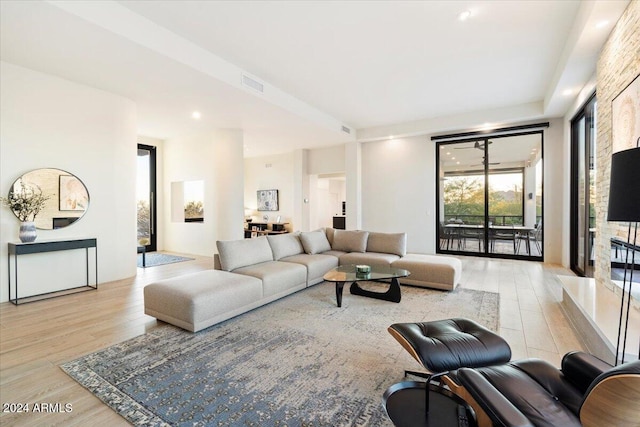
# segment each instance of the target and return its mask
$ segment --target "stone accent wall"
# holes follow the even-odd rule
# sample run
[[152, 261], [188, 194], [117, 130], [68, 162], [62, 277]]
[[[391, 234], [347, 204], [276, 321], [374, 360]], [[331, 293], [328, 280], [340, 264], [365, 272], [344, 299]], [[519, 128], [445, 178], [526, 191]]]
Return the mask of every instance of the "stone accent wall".
[[596, 283], [618, 292], [618, 288], [611, 283], [610, 258], [610, 237], [617, 236], [626, 241], [628, 230], [628, 224], [618, 223], [610, 223], [606, 221], [608, 205], [610, 172], [612, 149], [612, 100], [640, 74], [640, 0], [633, 0], [629, 5], [614, 28], [603, 48], [597, 64], [597, 156], [596, 237], [595, 247], [596, 255], [595, 275]]

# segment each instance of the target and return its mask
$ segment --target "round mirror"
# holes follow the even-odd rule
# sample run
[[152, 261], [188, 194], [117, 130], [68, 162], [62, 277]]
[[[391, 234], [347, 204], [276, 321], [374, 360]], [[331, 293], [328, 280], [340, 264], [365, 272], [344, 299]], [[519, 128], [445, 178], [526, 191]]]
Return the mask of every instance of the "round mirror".
[[[25, 187], [36, 191], [47, 197], [46, 203], [35, 218], [35, 224], [38, 229], [50, 230], [66, 227], [79, 219], [85, 214], [89, 204], [89, 193], [83, 182], [71, 173], [58, 169], [48, 168], [50, 169], [37, 169], [24, 174], [13, 183], [9, 194], [25, 191]], [[19, 215], [14, 211], [15, 216]]]

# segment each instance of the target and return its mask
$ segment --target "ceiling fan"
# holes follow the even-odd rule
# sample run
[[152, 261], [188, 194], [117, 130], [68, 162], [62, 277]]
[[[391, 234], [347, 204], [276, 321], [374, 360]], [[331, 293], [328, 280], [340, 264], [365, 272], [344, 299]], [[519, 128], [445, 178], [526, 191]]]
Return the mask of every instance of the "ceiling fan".
[[[483, 163], [471, 165], [472, 166], [484, 166], [486, 162], [486, 159], [483, 155], [482, 162]], [[498, 165], [502, 163], [500, 162], [489, 162], [488, 164], [489, 166], [494, 165]]]
[[[474, 146], [472, 147], [454, 147], [454, 149], [469, 149], [473, 148], [475, 149], [484, 150], [485, 146], [485, 144], [480, 142], [481, 141], [475, 141]], [[494, 142], [489, 140], [488, 143], [488, 144], [492, 144]]]

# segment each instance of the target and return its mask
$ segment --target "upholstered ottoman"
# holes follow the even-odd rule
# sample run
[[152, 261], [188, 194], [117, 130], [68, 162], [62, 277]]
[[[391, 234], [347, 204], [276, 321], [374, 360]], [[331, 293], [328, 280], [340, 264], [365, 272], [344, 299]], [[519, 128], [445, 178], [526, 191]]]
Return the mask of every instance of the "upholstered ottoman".
[[407, 254], [401, 258], [392, 262], [391, 267], [396, 268], [405, 269], [411, 272], [411, 276], [400, 279], [400, 283], [403, 284], [447, 290], [454, 290], [460, 281], [462, 266], [461, 261], [457, 258], [445, 256], [420, 254]]
[[262, 281], [254, 277], [241, 275], [218, 270], [207, 270], [156, 282], [148, 285], [144, 289], [144, 296], [145, 314], [190, 331], [195, 332], [235, 316], [262, 305], [261, 301], [263, 294]]
[[[456, 370], [463, 367], [474, 368], [506, 363], [511, 359], [511, 350], [508, 344], [503, 338], [472, 320], [461, 318], [455, 318], [428, 322], [410, 323], [399, 323], [391, 325], [388, 329], [389, 333], [401, 344], [404, 349], [426, 369], [428, 373], [405, 371], [405, 375], [412, 374], [425, 378], [428, 385], [432, 379], [441, 378], [452, 391], [470, 404], [478, 414], [480, 409], [478, 404], [458, 382], [456, 376]], [[425, 407], [428, 414], [429, 408], [429, 393], [425, 393], [426, 397]], [[477, 415], [483, 420], [482, 425], [486, 420], [486, 413]]]
[[508, 362], [511, 357], [511, 351], [509, 346], [503, 338], [472, 320], [460, 318], [454, 318], [428, 322], [414, 323], [399, 323], [391, 325], [388, 329], [389, 333], [424, 367], [431, 372], [437, 373], [449, 371], [464, 367], [481, 367]]

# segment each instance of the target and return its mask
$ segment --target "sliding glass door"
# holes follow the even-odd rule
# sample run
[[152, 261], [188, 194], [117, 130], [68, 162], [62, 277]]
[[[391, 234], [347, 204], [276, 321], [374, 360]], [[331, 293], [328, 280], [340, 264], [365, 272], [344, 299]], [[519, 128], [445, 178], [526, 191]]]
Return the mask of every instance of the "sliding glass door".
[[439, 142], [437, 151], [439, 184], [438, 193], [438, 223], [439, 239], [437, 252], [446, 253], [471, 254], [512, 258], [527, 258], [542, 260], [543, 253], [542, 194], [542, 131], [516, 135], [502, 135], [444, 142]]
[[479, 253], [483, 252], [486, 246], [484, 229], [485, 217], [485, 174], [483, 161], [485, 154], [484, 141], [471, 141], [454, 144], [443, 144], [439, 147], [441, 168], [440, 173], [441, 202], [440, 207], [440, 249], [447, 251]]
[[586, 103], [584, 107], [574, 118], [571, 123], [572, 138], [571, 207], [571, 227], [570, 264], [573, 271], [582, 276], [593, 277], [594, 271], [594, 253], [593, 249], [596, 230], [595, 225], [596, 168], [595, 160], [596, 156], [596, 108], [597, 104], [595, 96]]
[[144, 246], [147, 252], [157, 251], [156, 223], [157, 218], [156, 213], [156, 147], [142, 144], [138, 144], [137, 159], [137, 236], [138, 246]]

